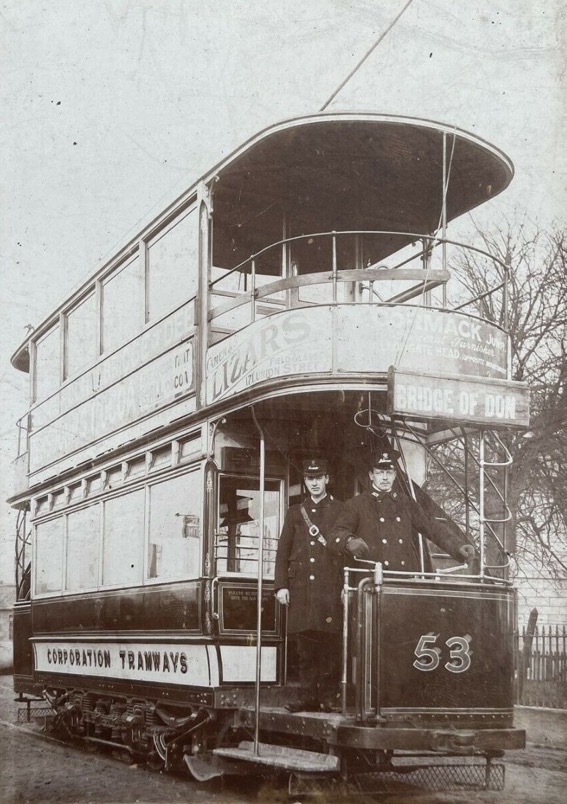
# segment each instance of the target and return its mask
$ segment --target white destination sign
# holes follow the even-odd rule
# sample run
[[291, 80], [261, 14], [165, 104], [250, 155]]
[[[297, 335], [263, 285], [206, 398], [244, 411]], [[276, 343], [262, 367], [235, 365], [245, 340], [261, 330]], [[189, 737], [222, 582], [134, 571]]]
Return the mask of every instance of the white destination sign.
[[440, 375], [431, 375], [399, 371], [392, 367], [389, 372], [388, 381], [388, 410], [390, 414], [413, 415], [419, 418], [456, 420], [489, 425], [490, 427], [501, 426], [529, 427], [529, 390], [525, 383], [465, 377], [451, 377]]

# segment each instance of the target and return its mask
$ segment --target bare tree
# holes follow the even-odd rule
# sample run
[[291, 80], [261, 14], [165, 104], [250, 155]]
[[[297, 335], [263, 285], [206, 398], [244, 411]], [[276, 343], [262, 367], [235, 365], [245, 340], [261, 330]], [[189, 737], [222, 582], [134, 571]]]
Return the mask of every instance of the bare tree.
[[[567, 286], [567, 235], [565, 231], [541, 231], [525, 224], [513, 225], [506, 221], [502, 227], [488, 231], [477, 231], [479, 247], [496, 256], [501, 262], [494, 262], [473, 251], [463, 251], [453, 257], [452, 266], [462, 285], [464, 297], [482, 297], [475, 303], [481, 316], [509, 329], [511, 337], [513, 379], [527, 381], [531, 392], [531, 424], [529, 433], [507, 434], [506, 439], [514, 460], [509, 479], [509, 504], [513, 518], [511, 524], [516, 544], [517, 570], [521, 575], [524, 564], [544, 572], [547, 577], [564, 577], [567, 570], [567, 470], [567, 365], [566, 356]], [[493, 288], [506, 282], [508, 289], [508, 306], [504, 304], [503, 293], [487, 293]]]

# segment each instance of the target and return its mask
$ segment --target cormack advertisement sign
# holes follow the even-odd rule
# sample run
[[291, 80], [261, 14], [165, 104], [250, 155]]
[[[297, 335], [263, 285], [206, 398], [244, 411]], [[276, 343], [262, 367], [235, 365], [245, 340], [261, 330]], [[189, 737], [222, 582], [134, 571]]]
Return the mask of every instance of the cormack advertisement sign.
[[389, 366], [423, 372], [499, 378], [506, 379], [506, 336], [497, 326], [461, 313], [407, 306], [381, 307], [366, 305], [350, 305], [341, 307], [336, 329], [338, 366], [340, 371], [357, 372], [386, 372]]
[[283, 312], [258, 321], [210, 348], [207, 353], [206, 398], [209, 404], [273, 379], [323, 373], [344, 374], [361, 374], [386, 373], [391, 365], [408, 370], [503, 379], [506, 375], [506, 336], [498, 327], [461, 313], [404, 306], [391, 307], [360, 304], [350, 304], [333, 307], [305, 308]]
[[464, 377], [433, 376], [424, 374], [399, 371], [391, 367], [388, 378], [388, 414], [413, 415], [417, 418], [460, 420], [485, 424], [491, 427], [504, 426], [529, 427], [529, 391], [526, 383]]

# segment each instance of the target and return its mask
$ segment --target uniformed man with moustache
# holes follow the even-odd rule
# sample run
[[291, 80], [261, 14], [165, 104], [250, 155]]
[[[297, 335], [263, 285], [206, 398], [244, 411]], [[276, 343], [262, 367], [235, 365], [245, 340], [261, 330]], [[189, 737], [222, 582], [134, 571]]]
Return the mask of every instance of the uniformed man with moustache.
[[328, 535], [342, 508], [342, 504], [326, 492], [329, 481], [328, 462], [324, 459], [315, 457], [303, 462], [303, 476], [308, 495], [301, 503], [291, 506], [287, 512], [278, 545], [275, 568], [275, 587], [276, 597], [280, 604], [289, 607], [288, 620], [288, 633], [296, 638], [299, 659], [300, 693], [298, 701], [287, 705], [288, 711], [326, 711], [334, 705], [338, 688], [340, 662], [342, 618], [341, 594], [342, 580], [342, 561], [327, 548]]
[[[405, 493], [400, 485], [396, 484], [396, 464], [399, 453], [389, 448], [375, 454], [369, 471], [370, 489], [345, 502], [330, 535], [330, 549], [336, 553], [362, 559], [381, 562], [385, 570], [406, 571], [421, 571], [418, 533], [430, 540], [455, 559], [463, 563], [470, 563], [475, 557], [475, 549], [457, 532], [425, 512], [420, 505]], [[429, 557], [426, 551], [426, 570], [430, 569]]]

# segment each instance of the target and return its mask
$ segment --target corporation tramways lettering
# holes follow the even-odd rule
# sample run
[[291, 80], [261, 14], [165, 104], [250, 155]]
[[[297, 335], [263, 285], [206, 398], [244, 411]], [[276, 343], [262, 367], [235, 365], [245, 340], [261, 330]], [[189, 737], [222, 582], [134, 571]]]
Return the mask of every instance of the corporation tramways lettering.
[[188, 672], [188, 661], [186, 653], [182, 652], [164, 651], [160, 650], [150, 651], [144, 651], [120, 650], [119, 654], [122, 665], [122, 669], [161, 672], [169, 672], [185, 674]]
[[[155, 673], [162, 672], [187, 674], [189, 667], [188, 655], [184, 651], [158, 650], [132, 650], [120, 649], [118, 653], [120, 670], [151, 672]], [[98, 648], [48, 648], [46, 652], [47, 664], [61, 668], [70, 667], [113, 669], [117, 659], [115, 654], [114, 661], [110, 650]]]
[[61, 666], [66, 665], [85, 667], [111, 667], [111, 656], [109, 650], [95, 649], [73, 649], [47, 648], [47, 663], [50, 665], [57, 665]]

